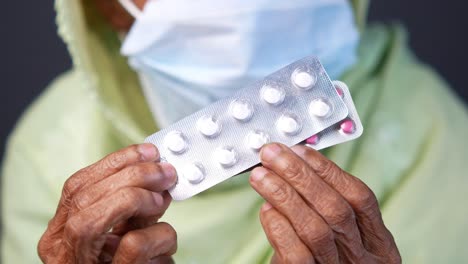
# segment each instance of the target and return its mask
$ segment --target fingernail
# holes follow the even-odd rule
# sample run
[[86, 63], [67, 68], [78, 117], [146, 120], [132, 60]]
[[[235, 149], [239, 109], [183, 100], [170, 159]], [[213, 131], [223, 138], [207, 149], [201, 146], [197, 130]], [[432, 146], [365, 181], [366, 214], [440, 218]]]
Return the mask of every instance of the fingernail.
[[251, 176], [250, 176], [252, 181], [261, 181], [265, 176], [268, 172], [264, 167], [257, 167], [251, 172]]
[[262, 148], [261, 152], [261, 156], [262, 160], [266, 161], [270, 161], [274, 159], [282, 150], [280, 146], [277, 144], [270, 144]]
[[177, 174], [177, 173], [175, 169], [171, 164], [167, 163], [161, 163], [160, 166], [164, 177], [166, 181], [167, 181], [172, 185], [168, 187], [170, 187], [176, 182]]
[[163, 199], [162, 195], [159, 193], [153, 192], [152, 195], [155, 202], [157, 206], [162, 206], [164, 202]]
[[158, 154], [158, 152], [156, 148], [153, 144], [147, 143], [143, 144], [138, 145], [137, 149], [140, 154], [141, 154], [144, 161], [152, 161], [156, 159]]
[[296, 155], [297, 153], [297, 155], [302, 157], [304, 154], [306, 150], [305, 147], [306, 149], [306, 147], [299, 145], [295, 145], [297, 146], [293, 146], [291, 149]]
[[265, 202], [261, 208], [261, 211], [264, 212], [269, 210], [273, 207], [272, 206], [269, 202]]

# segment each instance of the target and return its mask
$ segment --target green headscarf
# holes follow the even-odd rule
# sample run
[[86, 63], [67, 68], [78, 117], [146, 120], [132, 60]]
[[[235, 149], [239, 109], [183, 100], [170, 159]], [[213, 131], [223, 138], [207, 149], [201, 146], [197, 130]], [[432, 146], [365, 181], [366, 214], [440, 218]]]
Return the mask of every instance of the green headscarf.
[[[468, 133], [468, 115], [464, 106], [450, 91], [445, 83], [429, 68], [418, 62], [407, 48], [405, 31], [399, 26], [364, 26], [368, 0], [353, 0], [357, 21], [362, 31], [358, 63], [343, 76], [343, 80], [349, 85], [365, 128], [364, 135], [358, 140], [326, 150], [327, 156], [347, 171], [361, 178], [377, 195], [386, 224], [394, 235], [406, 263], [468, 263], [468, 230], [465, 226], [468, 219], [468, 207], [463, 203], [468, 183], [467, 171], [468, 143], [464, 138]], [[60, 33], [67, 45], [73, 60], [73, 69], [56, 80], [26, 112], [10, 137], [2, 170], [3, 186], [2, 213], [4, 228], [2, 239], [2, 259], [4, 263], [34, 263], [39, 261], [36, 252], [36, 244], [56, 209], [64, 181], [74, 172], [110, 152], [129, 144], [140, 142], [156, 128], [135, 76], [119, 52], [120, 43], [115, 32], [96, 14], [92, 0], [75, 1], [56, 0], [57, 18]], [[257, 218], [262, 199], [248, 186], [246, 175], [241, 175], [198, 196], [183, 202], [173, 203], [164, 218], [178, 231], [179, 249], [175, 257], [179, 263], [267, 263], [272, 252]]]

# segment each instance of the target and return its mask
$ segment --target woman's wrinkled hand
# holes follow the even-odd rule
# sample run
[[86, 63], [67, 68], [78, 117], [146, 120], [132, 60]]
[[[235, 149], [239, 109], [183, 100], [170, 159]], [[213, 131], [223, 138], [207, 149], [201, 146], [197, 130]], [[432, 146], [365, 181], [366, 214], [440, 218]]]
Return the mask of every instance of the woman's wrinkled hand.
[[172, 263], [171, 255], [175, 253], [177, 247], [176, 232], [168, 223], [157, 222], [169, 206], [171, 199], [166, 190], [174, 185], [176, 181], [176, 170], [170, 165], [157, 162], [159, 158], [159, 152], [153, 144], [140, 144], [131, 146], [111, 154], [94, 164], [77, 172], [66, 181], [56, 213], [50, 222], [38, 245], [38, 253], [44, 263]]
[[384, 225], [376, 197], [370, 189], [360, 180], [342, 170], [336, 165], [318, 152], [303, 146], [296, 146], [291, 149], [281, 144], [269, 144], [262, 149], [261, 153], [262, 167], [255, 168], [251, 174], [250, 181], [254, 189], [267, 201], [260, 210], [260, 219], [267, 237], [275, 252], [271, 263], [401, 263], [400, 255], [392, 235]]

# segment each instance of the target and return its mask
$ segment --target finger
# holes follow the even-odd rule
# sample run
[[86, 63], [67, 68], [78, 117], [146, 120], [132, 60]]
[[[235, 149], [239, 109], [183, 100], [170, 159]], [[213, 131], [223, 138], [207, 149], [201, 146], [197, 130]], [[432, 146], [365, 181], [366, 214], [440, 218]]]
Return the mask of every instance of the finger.
[[132, 165], [120, 171], [81, 191], [74, 196], [71, 203], [71, 214], [73, 214], [88, 207], [97, 201], [102, 197], [110, 193], [114, 193], [120, 189], [127, 187], [136, 187], [155, 192], [162, 192], [168, 189], [174, 185], [176, 181], [176, 171], [174, 167], [167, 163], [146, 162]]
[[281, 260], [280, 259], [276, 253], [273, 254], [275, 255], [273, 255], [270, 263], [273, 264], [281, 264]]
[[391, 249], [396, 248], [395, 242], [390, 232], [385, 226], [382, 218], [377, 199], [372, 191], [362, 181], [340, 169], [337, 165], [318, 152], [312, 149], [300, 146], [294, 146], [293, 151], [298, 154], [301, 158], [307, 162], [314, 172], [345, 198], [354, 210], [364, 246], [371, 252], [378, 255], [387, 255], [388, 251], [382, 252], [382, 249]]
[[[135, 217], [131, 218], [124, 222], [120, 223], [113, 227], [112, 232], [113, 234], [122, 235], [123, 235], [133, 230], [145, 228], [156, 223], [159, 219], [166, 212], [164, 211], [161, 215], [146, 217]], [[163, 208], [167, 209], [172, 200], [172, 198], [169, 193], [166, 191], [162, 193], [163, 200], [163, 204], [162, 208]]]
[[104, 234], [105, 238], [105, 242], [101, 250], [101, 252], [98, 259], [99, 259], [99, 263], [106, 263], [111, 262], [114, 255], [121, 240], [121, 236], [116, 235], [111, 233]]
[[69, 193], [73, 194], [84, 187], [92, 185], [105, 178], [116, 173], [126, 167], [139, 162], [149, 162], [159, 160], [159, 153], [157, 149], [153, 144], [146, 143], [144, 144], [130, 146], [108, 155], [99, 161], [75, 173], [65, 184]]
[[157, 217], [162, 215], [165, 210], [162, 196], [158, 193], [148, 191], [144, 189], [132, 187], [127, 187], [105, 197], [91, 206], [81, 211], [69, 218], [65, 226], [63, 240], [64, 248], [61, 253], [70, 256], [74, 256], [83, 263], [91, 263], [97, 259], [96, 251], [99, 253], [105, 242], [105, 234], [116, 224], [135, 217]]
[[[107, 234], [106, 235], [106, 242], [102, 249], [101, 255], [99, 257], [100, 262], [98, 263], [111, 263], [116, 253], [123, 235], [121, 236], [109, 233]], [[152, 264], [173, 264], [174, 262], [171, 256], [159, 256], [154, 258], [153, 258], [147, 263]], [[144, 228], [151, 226], [149, 225]], [[125, 233], [126, 235], [129, 231]], [[155, 223], [151, 224], [154, 225]]]
[[112, 262], [116, 264], [142, 263], [146, 264], [151, 261], [157, 263], [162, 263], [169, 260], [167, 257], [173, 255], [177, 249], [177, 236], [175, 231], [168, 223], [158, 223], [149, 227], [129, 232], [122, 239]]
[[318, 176], [312, 168], [289, 148], [280, 144], [270, 144], [261, 149], [261, 159], [263, 165], [281, 177], [295, 189], [304, 199], [328, 224], [333, 229], [337, 243], [342, 247], [341, 251], [346, 253], [351, 259], [360, 259], [365, 252], [360, 235], [353, 210], [346, 200], [337, 191], [332, 188]]
[[149, 264], [174, 264], [175, 262], [171, 256], [160, 256], [155, 258], [154, 258], [149, 261]]
[[269, 203], [265, 203], [260, 212], [260, 220], [268, 240], [275, 251], [275, 260], [278, 263], [315, 263], [313, 256], [307, 247], [297, 235], [295, 231], [286, 218], [277, 211]]
[[[79, 171], [73, 175], [65, 182], [60, 201], [55, 215], [49, 223], [47, 230], [43, 236], [45, 240], [60, 236], [64, 225], [67, 219], [71, 201], [73, 197], [79, 190], [95, 183], [106, 177], [115, 173], [127, 166], [139, 162], [145, 162], [159, 160], [159, 153], [156, 147], [151, 144], [141, 144], [139, 145], [133, 145], [108, 155], [103, 159], [92, 165]], [[39, 247], [46, 244], [40, 242]]]
[[255, 190], [277, 210], [288, 219], [297, 234], [300, 238], [310, 250], [319, 263], [339, 263], [339, 257], [332, 230], [328, 225], [314, 210], [309, 207], [298, 193], [287, 183], [274, 173], [262, 167], [256, 167], [251, 174], [251, 184]]

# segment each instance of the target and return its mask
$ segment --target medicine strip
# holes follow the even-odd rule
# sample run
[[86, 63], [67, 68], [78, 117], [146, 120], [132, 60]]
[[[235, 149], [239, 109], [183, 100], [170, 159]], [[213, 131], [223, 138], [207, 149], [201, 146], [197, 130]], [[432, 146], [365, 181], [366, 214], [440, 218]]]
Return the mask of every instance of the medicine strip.
[[348, 110], [341, 97], [337, 93], [333, 84], [318, 59], [314, 57], [306, 57], [240, 90], [231, 96], [214, 103], [199, 111], [148, 137], [145, 141], [152, 143], [159, 148], [161, 160], [171, 163], [178, 171], [178, 183], [169, 191], [174, 200], [182, 200], [193, 196], [215, 185], [252, 167], [259, 163], [259, 149], [265, 144], [271, 142], [279, 142], [289, 146], [295, 145], [333, 125], [348, 116]]

